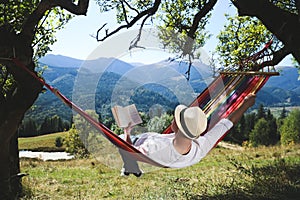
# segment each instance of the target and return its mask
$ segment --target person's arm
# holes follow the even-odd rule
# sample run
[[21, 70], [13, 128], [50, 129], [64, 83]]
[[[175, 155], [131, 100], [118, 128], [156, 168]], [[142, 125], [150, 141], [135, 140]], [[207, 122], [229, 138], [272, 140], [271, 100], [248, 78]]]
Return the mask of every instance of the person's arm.
[[200, 137], [199, 136], [199, 141], [198, 141], [201, 146], [203, 156], [204, 155], [205, 155], [213, 148], [220, 138], [222, 138], [227, 131], [232, 128], [233, 125], [236, 125], [246, 110], [250, 107], [254, 105], [256, 96], [254, 95], [256, 94], [248, 94], [250, 95], [246, 96], [239, 108], [238, 108], [230, 114], [227, 118], [228, 119], [222, 119], [209, 131], [204, 135]]
[[133, 125], [132, 127], [130, 123], [129, 126], [125, 128], [124, 129], [124, 140], [130, 144], [132, 144], [131, 137], [130, 139], [131, 130], [133, 129]]
[[229, 115], [228, 118], [235, 126], [237, 123], [243, 115], [247, 110], [247, 109], [255, 104], [255, 100], [256, 96], [255, 94], [251, 94], [247, 95], [239, 108], [238, 108]]

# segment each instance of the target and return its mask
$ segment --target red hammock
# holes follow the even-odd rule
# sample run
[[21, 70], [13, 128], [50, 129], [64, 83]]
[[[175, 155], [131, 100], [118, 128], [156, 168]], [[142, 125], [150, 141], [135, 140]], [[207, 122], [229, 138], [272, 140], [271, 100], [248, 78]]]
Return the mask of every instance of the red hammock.
[[[270, 76], [274, 75], [278, 75], [278, 73], [266, 72], [247, 72], [237, 73], [233, 76], [231, 71], [230, 73], [223, 73], [216, 78], [191, 104], [190, 106], [199, 106], [206, 114], [209, 120], [208, 130], [214, 126], [219, 120], [226, 117], [236, 109], [238, 108], [246, 96], [251, 93], [257, 93], [267, 81]], [[31, 71], [22, 63], [16, 58], [11, 59], [16, 65], [20, 67], [32, 76], [53, 93], [64, 103], [80, 115], [99, 131], [111, 142], [118, 147], [132, 154], [136, 160], [160, 167], [165, 167], [146, 156], [133, 146], [122, 139], [103, 124], [95, 119], [93, 118], [67, 98], [58, 90], [48, 84], [41, 78]], [[273, 41], [269, 41], [262, 50], [249, 57], [246, 61], [257, 61], [262, 54], [268, 49], [272, 42]], [[171, 132], [171, 127], [169, 126], [163, 133], [167, 134]], [[223, 135], [223, 136], [215, 145], [225, 137], [228, 132]]]
[[[202, 108], [206, 114], [209, 120], [209, 127], [213, 127], [219, 120], [226, 117], [238, 107], [246, 96], [251, 93], [257, 93], [266, 82], [271, 74], [266, 73], [262, 75], [240, 75], [234, 76], [221, 74], [200, 94], [190, 106], [198, 106]], [[136, 160], [160, 167], [166, 167], [154, 161], [142, 153], [133, 146], [122, 139], [118, 135], [114, 133], [102, 123], [93, 118], [67, 98], [58, 90], [49, 85], [41, 78], [31, 71], [22, 63], [17, 59], [11, 59], [15, 64], [30, 74], [60, 99], [64, 103], [80, 115], [99, 131], [111, 142], [118, 147], [132, 154]], [[171, 129], [170, 126], [162, 133], [170, 133]], [[227, 134], [226, 133], [215, 145]]]

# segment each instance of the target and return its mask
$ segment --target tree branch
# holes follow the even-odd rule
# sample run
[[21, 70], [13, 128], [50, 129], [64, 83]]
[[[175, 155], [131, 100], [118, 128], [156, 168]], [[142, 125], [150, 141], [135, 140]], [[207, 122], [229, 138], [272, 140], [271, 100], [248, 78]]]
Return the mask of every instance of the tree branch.
[[131, 10], [134, 10], [138, 15], [139, 11], [130, 5], [127, 1], [123, 0], [121, 0], [123, 5], [123, 1]]
[[[300, 30], [299, 13], [298, 15], [280, 8], [271, 3], [269, 0], [232, 0], [233, 4], [238, 8], [239, 15], [244, 16], [254, 16], [258, 18], [266, 27], [270, 31], [290, 50], [295, 58], [300, 62]], [[299, 8], [299, 2], [295, 5]]]
[[[184, 45], [183, 51], [183, 55], [186, 55], [190, 53], [192, 49], [195, 37], [196, 32], [199, 26], [199, 24], [202, 18], [206, 16], [213, 8], [215, 5], [217, 1], [218, 0], [210, 0], [209, 2], [204, 5], [194, 17], [192, 26], [190, 28], [187, 34], [188, 36], [187, 40]], [[200, 6], [200, 3], [199, 4]]]
[[195, 39], [195, 34], [199, 25], [200, 22], [202, 18], [206, 16], [208, 13], [209, 12], [212, 10], [215, 5], [217, 1], [218, 0], [211, 0], [203, 6], [201, 10], [199, 10], [199, 11], [195, 16], [193, 20], [193, 23], [188, 33], [188, 36], [193, 39]]
[[270, 56], [274, 57], [270, 60], [268, 60], [254, 66], [253, 69], [255, 71], [257, 71], [267, 66], [274, 66], [278, 64], [282, 59], [291, 53], [291, 52], [285, 45], [284, 47], [274, 52], [269, 55], [266, 56]]
[[[99, 39], [99, 34], [101, 30], [104, 26], [101, 27], [97, 32], [96, 38], [98, 42], [101, 41], [99, 42], [103, 41], [109, 37], [123, 29], [127, 29], [131, 27], [136, 23], [142, 18], [144, 17], [148, 18], [153, 15], [155, 14], [159, 7], [161, 3], [161, 0], [155, 0], [154, 4], [152, 7], [137, 14], [131, 21], [124, 25], [122, 25], [117, 28], [111, 32], [106, 31], [106, 35], [104, 37], [100, 38]], [[143, 22], [142, 24], [144, 24]]]
[[143, 47], [138, 46], [138, 42], [140, 41], [141, 36], [143, 27], [145, 23], [150, 16], [151, 15], [147, 15], [143, 20], [139, 29], [139, 32], [137, 36], [131, 43], [129, 49], [130, 50], [137, 47], [141, 48]]
[[23, 25], [22, 28], [20, 35], [24, 37], [29, 44], [31, 44], [33, 40], [35, 33], [35, 28], [48, 10], [50, 10], [55, 7], [59, 6], [64, 9], [76, 15], [86, 15], [89, 3], [89, 0], [79, 0], [77, 5], [72, 2], [74, 1], [70, 0], [42, 0], [34, 11], [30, 14], [28, 18]]

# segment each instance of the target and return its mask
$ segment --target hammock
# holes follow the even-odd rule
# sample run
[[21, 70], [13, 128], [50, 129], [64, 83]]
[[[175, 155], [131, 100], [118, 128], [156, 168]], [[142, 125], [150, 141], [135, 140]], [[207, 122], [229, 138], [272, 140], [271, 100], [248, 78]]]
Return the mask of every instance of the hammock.
[[[238, 108], [246, 96], [251, 93], [257, 93], [263, 86], [271, 75], [276, 75], [272, 73], [237, 74], [233, 75], [223, 73], [218, 76], [191, 104], [190, 106], [199, 106], [205, 113], [209, 121], [208, 131], [214, 126], [219, 120], [226, 117], [236, 109]], [[122, 139], [103, 124], [90, 116], [84, 111], [63, 95], [60, 91], [48, 84], [41, 78], [31, 71], [22, 63], [17, 59], [11, 59], [15, 64], [30, 74], [55, 95], [64, 103], [84, 118], [88, 122], [99, 131], [112, 143], [116, 146], [128, 152], [138, 161], [161, 167], [166, 167], [151, 159], [142, 153], [133, 146]], [[162, 133], [166, 134], [171, 132], [171, 128], [170, 126]], [[227, 133], [225, 133], [215, 145], [224, 138]]]
[[[212, 127], [222, 118], [226, 117], [240, 105], [245, 96], [251, 93], [257, 93], [259, 90], [266, 82], [270, 76], [270, 74], [260, 75], [239, 75], [235, 76], [226, 74], [221, 74], [200, 94], [190, 106], [199, 106], [206, 114], [209, 120], [209, 126], [208, 130]], [[133, 146], [122, 139], [103, 124], [94, 119], [67, 98], [59, 91], [48, 84], [42, 79], [37, 76], [18, 60], [13, 58], [14, 63], [24, 69], [40, 82], [60, 99], [64, 103], [79, 114], [92, 125], [97, 129], [111, 142], [118, 147], [132, 154], [136, 160], [157, 166], [164, 167], [143, 154]], [[166, 134], [171, 132], [170, 126], [162, 133]], [[226, 133], [215, 145], [227, 134]]]

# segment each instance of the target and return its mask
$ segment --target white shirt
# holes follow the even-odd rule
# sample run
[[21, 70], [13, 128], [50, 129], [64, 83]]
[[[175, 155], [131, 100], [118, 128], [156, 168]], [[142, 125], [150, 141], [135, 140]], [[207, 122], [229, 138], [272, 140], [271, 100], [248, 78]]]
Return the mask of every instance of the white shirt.
[[213, 148], [218, 141], [233, 125], [231, 121], [227, 119], [222, 119], [209, 131], [205, 135], [198, 138], [192, 141], [191, 149], [188, 154], [184, 155], [177, 152], [173, 145], [173, 140], [175, 137], [175, 133], [167, 134], [161, 134], [150, 132], [142, 134], [140, 138], [136, 141], [134, 145], [138, 149], [143, 153], [155, 161], [165, 166], [175, 168], [180, 168], [189, 166], [199, 162], [202, 158], [206, 156], [209, 151]]

